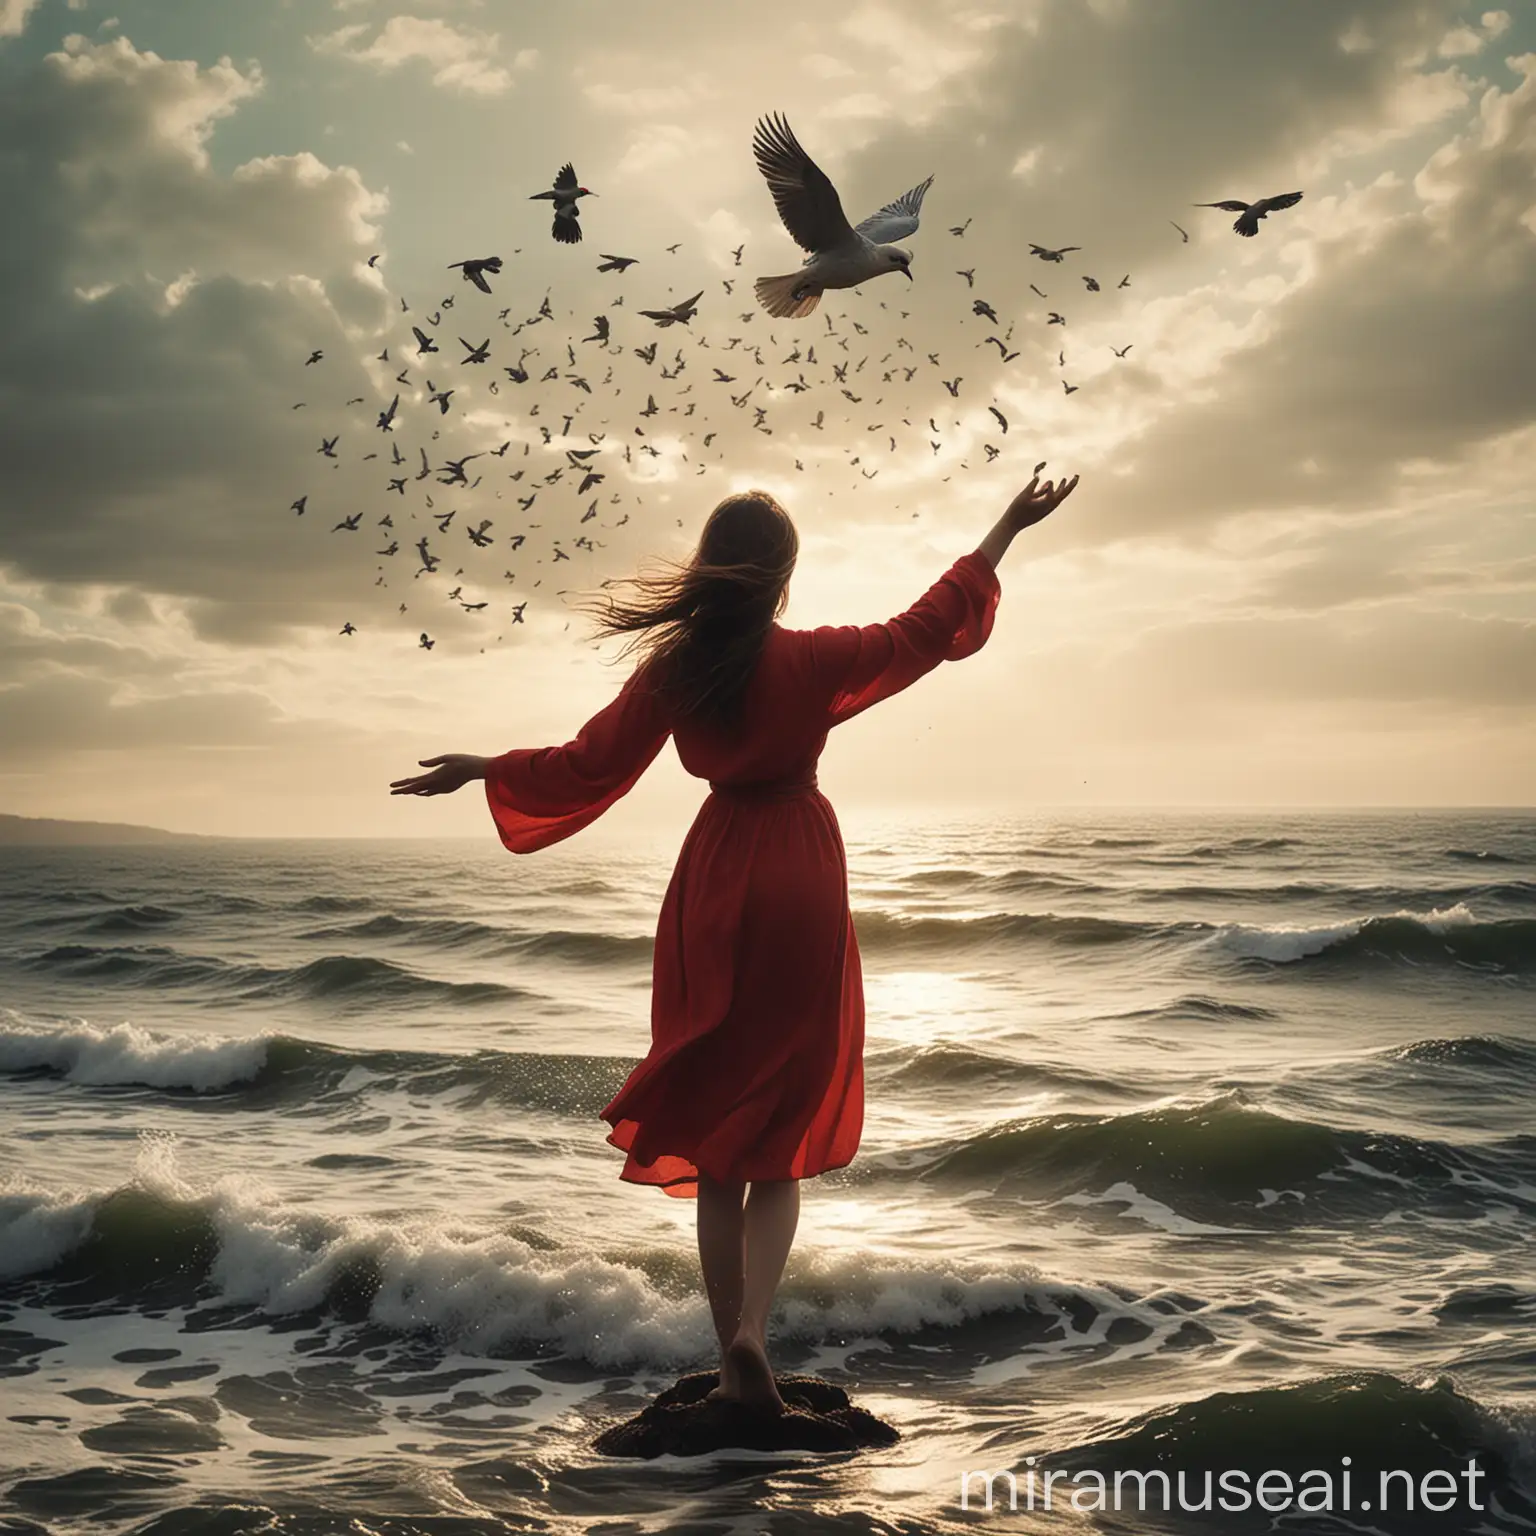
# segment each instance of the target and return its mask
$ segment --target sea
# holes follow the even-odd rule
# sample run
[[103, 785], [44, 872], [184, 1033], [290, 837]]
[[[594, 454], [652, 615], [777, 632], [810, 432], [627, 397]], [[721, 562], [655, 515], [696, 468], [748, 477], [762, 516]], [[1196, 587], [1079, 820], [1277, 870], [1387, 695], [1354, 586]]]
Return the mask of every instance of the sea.
[[717, 1357], [698, 1272], [693, 1202], [624, 1183], [598, 1113], [648, 1046], [652, 933], [677, 843], [652, 835], [512, 857], [494, 840], [249, 841], [3, 850], [0, 865], [0, 1536], [46, 1533], [755, 1533], [1536, 1531], [1536, 813], [1529, 811], [1073, 811], [936, 820], [892, 813], [843, 819], [868, 1010], [865, 1138], [852, 1165], [805, 1183], [799, 1233], [768, 1329], [774, 1367], [820, 1375], [900, 1431], [894, 1445], [833, 1453], [735, 1450], [643, 1460], [598, 1455], [593, 1437]]

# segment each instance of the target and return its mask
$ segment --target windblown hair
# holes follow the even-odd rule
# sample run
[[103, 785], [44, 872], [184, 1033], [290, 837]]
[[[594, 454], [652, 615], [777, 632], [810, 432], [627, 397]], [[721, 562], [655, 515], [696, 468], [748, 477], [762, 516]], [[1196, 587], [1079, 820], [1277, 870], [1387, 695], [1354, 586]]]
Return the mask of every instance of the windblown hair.
[[708, 517], [690, 563], [664, 562], [663, 572], [627, 578], [639, 595], [630, 602], [608, 597], [596, 625], [597, 638], [636, 634], [622, 654], [640, 649], [652, 687], [661, 690], [678, 714], [729, 728], [739, 717], [742, 701], [772, 624], [786, 607], [788, 583], [798, 555], [798, 534], [785, 509], [767, 492], [750, 491], [727, 496]]

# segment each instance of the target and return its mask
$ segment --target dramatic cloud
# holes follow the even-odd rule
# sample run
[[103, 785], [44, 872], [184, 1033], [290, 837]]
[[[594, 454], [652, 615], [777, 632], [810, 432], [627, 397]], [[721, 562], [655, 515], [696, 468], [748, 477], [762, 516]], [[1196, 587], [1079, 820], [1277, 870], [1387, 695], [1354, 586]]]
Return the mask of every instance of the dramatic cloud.
[[434, 85], [478, 95], [497, 95], [512, 88], [513, 70], [531, 68], [537, 61], [537, 50], [519, 50], [510, 69], [496, 62], [499, 54], [499, 37], [453, 26], [440, 19], [398, 15], [390, 18], [368, 43], [362, 39], [372, 29], [365, 24], [348, 25], [314, 40], [315, 48], [390, 72], [417, 60], [428, 65]]
[[[117, 41], [62, 35], [63, 10], [0, 0], [0, 194], [8, 215], [0, 277], [0, 735], [27, 809], [195, 824], [388, 830], [395, 804], [358, 809], [331, 780], [365, 762], [381, 781], [426, 752], [565, 740], [618, 686], [564, 605], [655, 555], [686, 556], [703, 515], [726, 490], [760, 484], [784, 498], [803, 534], [788, 624], [888, 618], [978, 539], [1037, 460], [1084, 479], [1072, 503], [1009, 554], [994, 645], [839, 733], [824, 777], [854, 800], [951, 790], [980, 799], [1529, 798], [1533, 662], [1530, 473], [1536, 437], [1536, 27], [1520, 12], [1432, 0], [1243, 7], [1224, 0], [1027, 0], [1005, 7], [867, 0], [838, 12], [787, 0], [767, 33], [707, 0], [611, 9], [601, 29], [547, 6], [498, 36], [479, 7], [252, 7], [222, 56], [173, 7], [129, 0]], [[807, 322], [770, 322], [752, 301], [752, 279], [799, 264], [749, 153], [753, 120], [782, 109], [857, 219], [933, 173], [909, 285], [896, 275], [829, 299]], [[549, 204], [528, 201], [568, 158], [589, 187], [580, 246], [549, 239]], [[1208, 200], [1303, 190], [1246, 241]], [[699, 788], [664, 762], [632, 803], [675, 817]], [[692, 326], [659, 330], [636, 314], [703, 290]], [[190, 750], [220, 754], [225, 789], [176, 781]], [[447, 263], [495, 253], [506, 265], [484, 296]], [[89, 800], [95, 763], [109, 761], [122, 805]], [[1027, 256], [1028, 243], [1082, 246], [1058, 266]], [[625, 274], [596, 272], [603, 251], [639, 258]], [[395, 434], [373, 425], [398, 392]]]
[[[0, 138], [21, 148], [0, 162], [0, 195], [25, 237], [11, 242], [0, 294], [0, 374], [12, 387], [0, 434], [8, 481], [0, 527], [0, 556], [23, 578], [117, 584], [201, 600], [212, 631], [265, 633], [284, 617], [302, 621], [339, 570], [339, 550], [322, 544], [295, 570], [289, 516], [291, 465], [313, 450], [317, 429], [291, 403], [316, 389], [364, 396], [371, 388], [350, 333], [381, 320], [385, 296], [364, 255], [385, 205], [351, 169], [330, 169], [308, 152], [250, 160], [225, 177], [212, 169], [206, 145], [214, 124], [261, 91], [262, 77], [224, 62], [206, 69], [136, 51], [126, 38], [98, 46], [76, 38], [0, 99]], [[315, 346], [331, 353], [325, 377], [304, 376], [303, 360]]]

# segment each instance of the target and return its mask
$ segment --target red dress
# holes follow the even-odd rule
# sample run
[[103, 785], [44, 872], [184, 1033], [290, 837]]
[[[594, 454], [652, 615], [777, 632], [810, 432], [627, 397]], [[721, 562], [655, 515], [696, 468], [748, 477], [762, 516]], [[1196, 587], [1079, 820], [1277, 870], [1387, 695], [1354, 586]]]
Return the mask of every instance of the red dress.
[[770, 630], [734, 731], [673, 718], [638, 667], [617, 697], [564, 746], [514, 750], [489, 761], [485, 782], [488, 805], [503, 843], [513, 853], [529, 853], [567, 837], [589, 824], [630, 789], [673, 734], [681, 765], [712, 788], [684, 840], [660, 913], [654, 948], [651, 1049], [601, 1115], [611, 1126], [608, 1141], [628, 1154], [620, 1177], [694, 1197], [700, 1170], [720, 1181], [811, 1177], [852, 1161], [862, 1129], [864, 1008], [860, 959], [848, 903], [846, 855], [832, 804], [816, 789], [816, 765], [830, 728], [904, 689], [943, 661], [971, 656], [989, 636], [1001, 588], [984, 555], [963, 556], [906, 612], [884, 624]]

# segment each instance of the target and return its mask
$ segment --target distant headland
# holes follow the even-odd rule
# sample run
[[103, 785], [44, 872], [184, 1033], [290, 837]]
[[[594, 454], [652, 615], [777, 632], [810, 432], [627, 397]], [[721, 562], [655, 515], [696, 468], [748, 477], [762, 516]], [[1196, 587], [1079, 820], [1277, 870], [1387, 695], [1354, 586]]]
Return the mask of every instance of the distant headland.
[[223, 840], [201, 834], [179, 833], [146, 826], [108, 822], [39, 818], [0, 814], [0, 846], [97, 846], [102, 845], [206, 842]]

